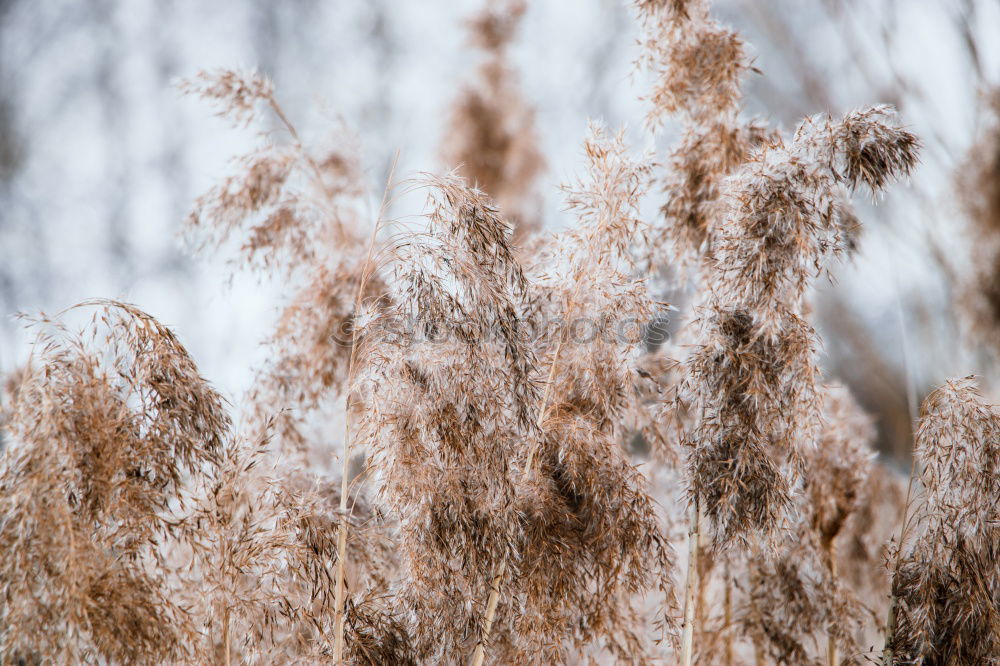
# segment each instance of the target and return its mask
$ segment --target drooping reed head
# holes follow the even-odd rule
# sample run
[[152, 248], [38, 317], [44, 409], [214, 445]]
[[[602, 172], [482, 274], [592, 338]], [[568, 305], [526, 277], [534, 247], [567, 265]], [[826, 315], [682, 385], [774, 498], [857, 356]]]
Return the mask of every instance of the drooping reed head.
[[[331, 664], [336, 613], [334, 569], [338, 562], [337, 526], [340, 516], [339, 482], [273, 457], [267, 441], [233, 437], [224, 445], [220, 459], [191, 485], [191, 510], [180, 515], [176, 522], [185, 532], [185, 541], [174, 545], [174, 557], [180, 559], [178, 599], [203, 626], [201, 659], [225, 661], [225, 655], [247, 663], [272, 663], [290, 661]], [[407, 632], [385, 601], [395, 570], [395, 556], [387, 527], [364, 498], [354, 493], [349, 501], [351, 530], [345, 565], [353, 596], [347, 610], [346, 650], [359, 664], [408, 663], [409, 643]]]
[[751, 65], [740, 36], [709, 17], [707, 1], [690, 2], [637, 2], [636, 6], [645, 31], [642, 55], [637, 64], [654, 76], [653, 92], [649, 97], [648, 126], [656, 128], [669, 116], [678, 119], [683, 127], [680, 139], [668, 154], [662, 180], [663, 200], [649, 253], [650, 263], [674, 262], [683, 265], [700, 260], [711, 253], [715, 229], [723, 212], [721, 182], [747, 159], [751, 150], [777, 138], [761, 121], [741, 121], [739, 114], [742, 99], [741, 82]]
[[789, 145], [781, 142], [762, 147], [727, 180], [725, 197], [729, 209], [719, 229], [710, 276], [708, 302], [700, 318], [701, 343], [689, 360], [690, 383], [700, 419], [692, 438], [694, 448], [690, 466], [695, 496], [701, 498], [722, 543], [759, 531], [766, 533], [775, 528], [790, 503], [790, 484], [800, 463], [800, 450], [817, 440], [821, 400], [817, 389], [816, 334], [805, 319], [804, 299], [808, 287], [832, 256], [853, 248], [855, 217], [846, 201], [842, 186], [871, 185], [876, 192], [890, 180], [906, 175], [915, 163], [917, 143], [912, 134], [895, 124], [886, 106], [849, 113], [838, 123], [826, 118], [806, 119]]
[[889, 646], [901, 663], [972, 665], [996, 663], [1000, 648], [996, 627], [1000, 614], [1000, 576], [995, 565], [1000, 551], [997, 496], [1000, 490], [1000, 408], [987, 402], [978, 391], [973, 376], [947, 382], [925, 398], [917, 431], [915, 454], [921, 464], [920, 478], [924, 491], [922, 506], [915, 516], [917, 528], [900, 547], [904, 552], [891, 584], [898, 603], [896, 630]]
[[825, 649], [824, 636], [845, 655], [859, 654], [865, 646], [858, 644], [857, 633], [867, 616], [864, 607], [851, 586], [838, 572], [839, 550], [842, 546], [852, 547], [849, 520], [872, 499], [865, 495], [864, 486], [872, 469], [874, 456], [870, 448], [874, 433], [871, 419], [861, 411], [849, 393], [843, 387], [823, 387], [823, 425], [816, 445], [803, 450], [801, 490], [795, 496], [788, 529], [779, 541], [774, 553], [755, 548], [748, 561], [750, 585], [745, 613], [740, 619], [740, 630], [778, 664], [817, 663]]
[[543, 437], [533, 468], [526, 473], [518, 503], [526, 519], [521, 568], [525, 602], [517, 628], [526, 660], [563, 661], [602, 648], [615, 659], [641, 662], [652, 654], [642, 628], [654, 626], [637, 604], [647, 590], [655, 589], [659, 620], [669, 639], [673, 638], [674, 595], [671, 572], [675, 560], [645, 478], [627, 456], [624, 417], [638, 396], [636, 367], [643, 325], [657, 308], [644, 281], [636, 276], [634, 256], [641, 251], [647, 227], [640, 213], [650, 167], [647, 157], [630, 155], [622, 132], [611, 134], [594, 125], [584, 144], [587, 171], [573, 184], [564, 188], [569, 209], [577, 215], [578, 224], [554, 238], [531, 272], [534, 316], [554, 334], [542, 338], [542, 368], [549, 371], [541, 425]]
[[[217, 251], [234, 241], [239, 243], [238, 260], [264, 277], [283, 280], [290, 292], [268, 344], [271, 354], [248, 397], [257, 426], [272, 422], [278, 446], [302, 453], [317, 445], [310, 431], [329, 418], [329, 406], [343, 389], [347, 379], [355, 298], [365, 258], [363, 242], [364, 229], [373, 223], [362, 216], [367, 190], [360, 161], [348, 132], [339, 125], [332, 144], [321, 151], [306, 145], [279, 105], [269, 80], [257, 74], [225, 70], [203, 73], [181, 85], [182, 90], [217, 103], [225, 117], [259, 128], [259, 145], [236, 160], [238, 169], [199, 198], [187, 221], [187, 233]], [[384, 289], [377, 275], [367, 281], [364, 300], [378, 299]], [[268, 131], [267, 119], [277, 120], [282, 131]]]
[[103, 301], [80, 305], [93, 311], [93, 324], [87, 333], [74, 334], [57, 320], [39, 319], [39, 335], [9, 425], [12, 438], [0, 464], [0, 541], [6, 554], [0, 567], [6, 600], [0, 613], [0, 654], [31, 661], [75, 662], [101, 659], [139, 663], [153, 663], [190, 656], [195, 628], [184, 610], [173, 601], [165, 584], [166, 571], [156, 566], [158, 544], [178, 531], [169, 514], [184, 502], [184, 480], [217, 459], [230, 424], [221, 396], [201, 377], [187, 352], [171, 331], [131, 304]]
[[[510, 246], [511, 227], [484, 193], [472, 188], [456, 175], [428, 178], [429, 203], [425, 229], [406, 234], [395, 244], [396, 274], [389, 282], [392, 306], [363, 319], [358, 330], [366, 361], [355, 388], [368, 407], [361, 416], [360, 435], [368, 451], [372, 477], [380, 504], [399, 518], [398, 541], [402, 574], [395, 596], [414, 641], [417, 658], [424, 661], [459, 661], [472, 651], [465, 640], [479, 635], [492, 579], [506, 565], [503, 584], [511, 587], [516, 577], [522, 528], [515, 504], [515, 480], [522, 453], [535, 436], [532, 419], [538, 396], [533, 376], [534, 358], [521, 317], [527, 282]], [[507, 627], [514, 616], [512, 603], [503, 603], [499, 612]], [[498, 642], [505, 633], [501, 623]]]
[[640, 64], [651, 70], [657, 80], [648, 101], [652, 104], [646, 119], [651, 126], [660, 123], [665, 115], [679, 113], [695, 121], [734, 114], [738, 111], [742, 96], [739, 82], [752, 67], [743, 42], [737, 33], [721, 25], [709, 16], [709, 3], [703, 0], [683, 2], [639, 2], [635, 3], [645, 30]]

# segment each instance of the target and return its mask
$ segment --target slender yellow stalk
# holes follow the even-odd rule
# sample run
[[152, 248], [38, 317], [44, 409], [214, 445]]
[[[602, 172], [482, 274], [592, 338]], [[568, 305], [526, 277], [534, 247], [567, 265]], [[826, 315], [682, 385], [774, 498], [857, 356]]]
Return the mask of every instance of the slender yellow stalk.
[[475, 666], [481, 666], [485, 659], [485, 641], [488, 640], [495, 617], [500, 595], [500, 584], [506, 569], [506, 563], [502, 561], [499, 570], [492, 583], [490, 595], [488, 601], [484, 624], [483, 634], [475, 649], [471, 663]]
[[[836, 582], [837, 575], [837, 568], [835, 546], [833, 539], [830, 539], [826, 544], [826, 552], [828, 560], [828, 564], [831, 577], [831, 581]], [[838, 652], [835, 638], [832, 632], [829, 632], [827, 636], [827, 662], [828, 666], [836, 666], [839, 662]]]
[[229, 617], [230, 613], [228, 605], [223, 609], [223, 633], [224, 655], [224, 662], [226, 666], [231, 665], [231, 655]]
[[345, 575], [344, 571], [346, 555], [348, 478], [350, 450], [349, 440], [350, 424], [350, 402], [348, 397], [347, 414], [345, 421], [345, 442], [343, 456], [340, 510], [341, 515], [338, 530], [338, 558], [336, 574], [335, 603], [336, 612], [335, 617], [335, 664], [343, 663], [345, 611]]
[[725, 662], [726, 666], [732, 666], [734, 657], [734, 653], [733, 638], [731, 629], [732, 621], [732, 598], [731, 581], [727, 564], [726, 571], [724, 594], [724, 620]]
[[[708, 582], [710, 578], [712, 561], [703, 557], [699, 557], [697, 563], [697, 590], [695, 608], [695, 639], [699, 638], [698, 631], [703, 632], [708, 624], [708, 605], [706, 601]], [[697, 547], [698, 553], [703, 553], [705, 548], [705, 532], [699, 529], [697, 536]]]
[[693, 498], [689, 508], [689, 552], [685, 590], [684, 613], [684, 621], [682, 630], [681, 653], [681, 666], [689, 666], [692, 662], [696, 599], [696, 594], [698, 583], [698, 561], [700, 534], [700, 518], [699, 503], [697, 498]]
[[[335, 664], [343, 664], [345, 624], [345, 566], [347, 554], [346, 548], [348, 524], [349, 467], [351, 452], [351, 408], [352, 384], [356, 370], [357, 338], [357, 326], [352, 328], [351, 349], [348, 368], [348, 377], [345, 400], [345, 424], [344, 447], [342, 458], [341, 491], [339, 506], [340, 517], [338, 529], [338, 556], [336, 574], [335, 603], [335, 637], [334, 652]], [[372, 274], [372, 262], [376, 240], [387, 208], [393, 176], [398, 158], [397, 151], [391, 167], [377, 218], [370, 237], [365, 261], [362, 266], [354, 303], [354, 313], [359, 312], [365, 288]]]

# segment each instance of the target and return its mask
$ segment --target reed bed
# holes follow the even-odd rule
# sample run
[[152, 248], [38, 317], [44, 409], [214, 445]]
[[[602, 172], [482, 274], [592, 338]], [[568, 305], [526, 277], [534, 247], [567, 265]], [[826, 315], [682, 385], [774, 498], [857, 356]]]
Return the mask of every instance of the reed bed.
[[[742, 82], [757, 71], [740, 36], [714, 19], [707, 0], [640, 0], [633, 7], [642, 35], [637, 66], [651, 78], [645, 133], [670, 120], [681, 131], [663, 155], [635, 152], [627, 133], [594, 123], [583, 140], [578, 176], [562, 188], [571, 224], [557, 234], [545, 231], [536, 202], [544, 160], [507, 51], [526, 7], [517, 0], [492, 4], [468, 26], [485, 59], [455, 99], [442, 154], [451, 172], [390, 175], [382, 193], [368, 185], [355, 138], [342, 126], [326, 146], [306, 144], [265, 75], [227, 70], [200, 73], [180, 88], [213, 104], [238, 130], [256, 132], [257, 147], [234, 160], [234, 171], [197, 200], [184, 229], [191, 246], [207, 257], [286, 285], [264, 364], [245, 395], [228, 403], [208, 382], [172, 331], [134, 305], [100, 299], [55, 316], [26, 318], [38, 335], [26, 366], [6, 381], [0, 420], [6, 430], [0, 468], [0, 663], [654, 664], [1000, 664], [1000, 536], [997, 527], [1000, 414], [971, 377], [949, 381], [924, 399], [910, 480], [875, 456], [873, 423], [846, 389], [822, 374], [810, 300], [815, 282], [863, 243], [852, 196], [907, 196], [893, 185], [917, 169], [920, 143], [890, 106], [873, 105], [843, 114], [807, 117], [790, 133], [742, 113]], [[989, 126], [958, 179], [978, 235], [982, 281], [968, 296], [978, 331], [996, 336], [996, 127]], [[660, 283], [664, 267], [696, 295], [676, 339], [650, 344], [655, 322], [671, 310]], [[422, 215], [389, 217], [402, 191], [426, 195]]]

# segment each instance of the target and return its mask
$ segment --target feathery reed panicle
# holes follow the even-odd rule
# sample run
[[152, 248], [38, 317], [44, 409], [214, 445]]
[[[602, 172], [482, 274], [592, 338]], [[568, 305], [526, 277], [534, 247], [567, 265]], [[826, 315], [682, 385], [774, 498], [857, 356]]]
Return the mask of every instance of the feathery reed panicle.
[[5, 661], [76, 663], [97, 660], [136, 663], [158, 663], [191, 657], [197, 631], [186, 611], [171, 598], [157, 546], [178, 533], [169, 513], [183, 501], [183, 480], [216, 459], [230, 423], [220, 397], [200, 376], [186, 350], [168, 329], [131, 305], [100, 300], [76, 306], [94, 310], [89, 334], [73, 334], [61, 322], [43, 318], [34, 323], [41, 329], [9, 424], [12, 440], [0, 464], [0, 539], [5, 554], [0, 569], [5, 599], [0, 615], [0, 656]]
[[841, 664], [838, 654], [847, 656], [850, 663], [857, 663], [853, 656], [862, 652], [856, 641], [856, 632], [864, 620], [864, 609], [846, 581], [842, 581], [837, 568], [838, 537], [847, 536], [848, 519], [860, 509], [865, 498], [863, 492], [874, 458], [870, 445], [874, 438], [874, 426], [846, 390], [840, 387], [826, 387], [823, 391], [823, 425], [817, 445], [803, 449], [803, 475], [801, 492], [796, 498], [791, 526], [779, 544], [776, 555], [756, 550], [749, 560], [751, 586], [746, 614], [741, 620], [742, 629], [776, 664]]
[[485, 54], [486, 60], [477, 67], [475, 80], [463, 88], [453, 103], [442, 148], [444, 164], [457, 165], [460, 174], [491, 197], [514, 226], [515, 241], [538, 228], [541, 222], [538, 212], [540, 199], [535, 188], [537, 179], [546, 164], [538, 148], [533, 109], [523, 99], [516, 74], [508, 62], [508, 47], [527, 8], [525, 0], [503, 0], [499, 2], [487, 2], [485, 8], [469, 22], [471, 42]]
[[1000, 519], [997, 502], [1000, 486], [1000, 407], [987, 402], [977, 389], [973, 376], [949, 381], [929, 395], [923, 403], [917, 431], [915, 453], [920, 463], [919, 479], [924, 489], [923, 503], [914, 515], [916, 530], [900, 546], [904, 551], [893, 574], [892, 589], [896, 601], [893, 631], [886, 647], [889, 664], [921, 663], [930, 665], [945, 664], [957, 666], [1000, 663], [1000, 579], [996, 564], [1000, 555]]
[[[695, 328], [698, 343], [683, 365], [684, 376], [665, 412], [687, 432], [692, 500], [691, 551], [685, 608], [682, 663], [690, 663], [696, 623], [709, 619], [703, 603], [713, 565], [724, 561], [729, 579], [743, 564], [728, 549], [736, 540], [749, 547], [752, 536], [776, 536], [775, 529], [791, 504], [798, 473], [807, 462], [801, 450], [818, 438], [821, 406], [815, 351], [818, 340], [807, 321], [806, 289], [831, 255], [855, 249], [858, 224], [845, 191], [865, 184], [875, 193], [914, 167], [918, 145], [914, 136], [894, 124], [888, 107], [875, 107], [849, 114], [838, 122], [818, 117], [804, 122], [789, 145], [762, 122], [740, 120], [740, 81], [752, 67], [739, 36], [710, 19], [707, 2], [637, 2], [646, 33], [641, 64], [656, 77], [647, 124], [655, 127], [668, 115], [679, 116], [683, 136], [667, 160], [664, 187], [667, 197], [652, 244], [651, 261], [698, 259], [700, 281], [706, 287]], [[770, 566], [779, 542], [770, 542], [751, 563]], [[712, 545], [702, 548], [702, 514], [715, 535]], [[820, 610], [829, 619], [837, 599], [823, 598]], [[825, 624], [838, 635], [830, 642], [831, 656], [845, 632]], [[754, 640], [760, 653], [769, 639], [759, 630]], [[816, 633], [824, 625], [816, 623], [802, 634]], [[751, 582], [767, 579], [750, 572]], [[820, 566], [820, 586], [827, 583]], [[726, 599], [734, 592], [726, 582]], [[724, 626], [719, 635], [732, 636]]]
[[752, 68], [740, 36], [710, 18], [708, 1], [694, 0], [686, 2], [637, 2], [636, 6], [645, 30], [639, 66], [651, 72], [655, 79], [646, 121], [649, 127], [659, 126], [667, 116], [676, 116], [681, 124], [681, 137], [667, 157], [662, 185], [665, 201], [660, 208], [661, 218], [653, 229], [654, 241], [650, 247], [650, 261], [657, 263], [673, 260], [685, 263], [711, 252], [713, 231], [720, 213], [721, 181], [747, 159], [752, 149], [775, 139], [775, 134], [759, 121], [742, 121], [739, 117], [742, 79]]
[[696, 121], [715, 115], [733, 114], [738, 110], [741, 98], [740, 79], [752, 67], [744, 53], [743, 42], [739, 35], [714, 21], [709, 14], [709, 2], [702, 0], [684, 2], [681, 10], [678, 3], [636, 2], [646, 33], [642, 38], [643, 54], [639, 62], [650, 69], [657, 80], [649, 99], [651, 106], [646, 119], [649, 125], [658, 125], [666, 114], [682, 113]]
[[791, 144], [777, 143], [760, 149], [726, 182], [727, 215], [719, 230], [706, 303], [699, 322], [700, 344], [687, 361], [689, 401], [699, 407], [699, 420], [689, 437], [694, 448], [689, 462], [694, 494], [711, 520], [721, 547], [751, 534], [771, 534], [791, 501], [790, 488], [801, 461], [801, 447], [817, 441], [821, 400], [817, 387], [816, 334], [805, 319], [805, 290], [829, 258], [853, 247], [853, 227], [857, 224], [842, 187], [868, 185], [876, 193], [892, 178], [905, 176], [916, 162], [917, 142], [913, 135], [893, 123], [890, 108], [878, 106], [847, 114], [839, 123], [820, 117], [804, 120]]
[[[270, 663], [290, 657], [327, 662], [334, 618], [331, 567], [337, 560], [334, 535], [339, 497], [331, 484], [279, 466], [266, 476], [266, 441], [235, 438], [222, 398], [202, 379], [189, 355], [171, 331], [132, 305], [98, 300], [74, 308], [95, 310], [87, 334], [73, 334], [60, 322], [42, 318], [36, 350], [9, 422], [13, 440], [0, 465], [0, 542], [11, 556], [0, 565], [0, 577], [8, 599], [1, 616], [0, 658], [77, 664], [101, 659], [114, 663]], [[370, 597], [385, 594], [394, 557], [384, 530], [367, 529], [353, 538], [348, 557], [356, 586]], [[351, 639], [380, 647], [372, 636], [387, 637], [398, 625], [372, 598], [351, 608]], [[352, 514], [359, 523], [372, 521], [372, 513], [362, 501]], [[357, 663], [385, 663], [377, 657], [358, 656]]]
[[[217, 663], [273, 663], [291, 659], [334, 664], [333, 642], [336, 614], [333, 570], [339, 558], [336, 533], [339, 516], [339, 483], [290, 468], [269, 457], [267, 441], [231, 438], [224, 447], [218, 465], [210, 467], [193, 493], [193, 510], [180, 521], [190, 532], [192, 571], [184, 589], [187, 607], [201, 610], [208, 635], [208, 651]], [[348, 648], [357, 648], [356, 663], [383, 663], [378, 657], [383, 637], [400, 629], [382, 606], [393, 565], [392, 546], [384, 529], [372, 529], [373, 512], [362, 499], [351, 512], [352, 534], [347, 553], [347, 566], [360, 603], [349, 608]]]
[[[467, 642], [481, 635], [485, 610], [469, 600], [487, 600], [494, 575], [504, 570], [502, 584], [509, 589], [518, 571], [522, 525], [515, 502], [515, 476], [522, 453], [536, 436], [532, 419], [538, 393], [532, 375], [535, 362], [521, 315], [527, 282], [510, 244], [511, 228], [487, 196], [454, 174], [426, 179], [431, 201], [426, 230], [402, 235], [396, 246], [397, 272], [390, 284], [394, 306], [361, 319], [358, 330], [366, 364], [357, 377], [356, 390], [367, 407], [359, 419], [358, 440], [366, 444], [380, 502], [399, 518], [398, 541], [401, 574], [395, 603], [405, 611], [417, 659], [423, 663], [455, 663], [473, 651]], [[497, 641], [509, 640], [508, 626], [517, 613], [505, 602]]]
[[[268, 343], [273, 354], [247, 397], [259, 441], [277, 436], [280, 450], [307, 457], [329, 438], [310, 433], [327, 429], [337, 415], [338, 397], [351, 381], [355, 306], [382, 307], [385, 286], [361, 239], [366, 190], [359, 159], [344, 131], [331, 149], [309, 151], [277, 101], [269, 84], [253, 83], [262, 77], [225, 72], [199, 75], [199, 84], [185, 84], [184, 89], [221, 101], [228, 115], [263, 125], [268, 112], [285, 135], [282, 143], [272, 141], [273, 133], [261, 133], [262, 145], [240, 160], [244, 170], [216, 186], [199, 199], [187, 225], [192, 232], [201, 230], [217, 247], [236, 235], [243, 238], [239, 256], [256, 272], [287, 280], [294, 288]], [[287, 506], [267, 497], [294, 497], [283, 492], [290, 480], [259, 481], [258, 495], [246, 494], [253, 502], [233, 506], [233, 510], [246, 511], [248, 506], [278, 525], [307, 519], [345, 531], [343, 544], [315, 529], [265, 534], [278, 539], [273, 548], [253, 550], [263, 571], [285, 551], [306, 555], [276, 578], [270, 591], [260, 586], [259, 608], [281, 607], [287, 627], [281, 631], [299, 636], [298, 654], [338, 661], [345, 651], [358, 663], [379, 663], [383, 659], [408, 663], [409, 636], [384, 601], [395, 566], [384, 521], [369, 512], [359, 518], [354, 511], [368, 503], [357, 493], [349, 493], [350, 448], [344, 441], [342, 480], [315, 478], [314, 487], [323, 489], [323, 501], [309, 491]], [[296, 602], [289, 589], [307, 590], [308, 602]], [[272, 636], [262, 645], [289, 650]], [[250, 102], [237, 93], [243, 90], [258, 91]], [[337, 580], [356, 591], [349, 599]], [[213, 83], [246, 78], [244, 85]], [[344, 488], [329, 500], [335, 482]], [[330, 647], [330, 634], [338, 639]], [[328, 568], [336, 568], [335, 580]]]
[[556, 322], [555, 336], [545, 339], [543, 366], [551, 369], [540, 425], [544, 434], [537, 452], [531, 452], [518, 501], [526, 521], [520, 580], [524, 596], [524, 611], [517, 624], [518, 637], [526, 643], [517, 663], [554, 663], [602, 648], [618, 659], [640, 663], [648, 656], [642, 613], [634, 606], [638, 596], [655, 587], [663, 596], [660, 620], [672, 641], [674, 636], [673, 552], [666, 540], [644, 477], [627, 457], [623, 417], [638, 393], [636, 364], [643, 324], [651, 318], [656, 307], [644, 282], [635, 278], [632, 254], [642, 241], [646, 227], [638, 210], [648, 180], [649, 160], [630, 157], [621, 132], [608, 136], [603, 128], [594, 126], [584, 145], [587, 162], [586, 176], [566, 190], [568, 208], [578, 216], [579, 225], [553, 239], [552, 248], [538, 256], [532, 290], [536, 321]]
[[[808, 302], [812, 286], [836, 257], [856, 250], [859, 224], [849, 197], [861, 187], [876, 197], [915, 167], [920, 144], [885, 105], [805, 119], [791, 137], [741, 117], [742, 81], [755, 69], [741, 36], [710, 17], [708, 0], [633, 0], [644, 30], [639, 62], [654, 78], [646, 124], [653, 131], [670, 117], [681, 133], [662, 165], [628, 150], [624, 135], [593, 124], [584, 142], [585, 172], [564, 190], [574, 226], [517, 247], [541, 223], [536, 186], [542, 167], [532, 110], [521, 96], [509, 52], [528, 3], [506, 0], [486, 6], [469, 24], [479, 68], [455, 99], [441, 155], [458, 170], [414, 183], [429, 192], [425, 216], [388, 221], [392, 175], [377, 216], [355, 144], [339, 125], [330, 147], [304, 138], [288, 118], [266, 76], [225, 70], [200, 74], [180, 87], [217, 105], [234, 126], [257, 131], [257, 146], [235, 160], [235, 170], [197, 200], [185, 229], [200, 245], [285, 288], [266, 363], [246, 397], [247, 429], [235, 429], [225, 404], [169, 329], [130, 304], [96, 300], [70, 310], [94, 316], [79, 335], [59, 319], [40, 318], [33, 359], [10, 382], [0, 404], [0, 593], [0, 663], [337, 664], [654, 663], [668, 654], [681, 663], [734, 664], [753, 654], [759, 664], [857, 664], [888, 598], [885, 663], [1000, 664], [1000, 515], [1000, 408], [986, 403], [969, 378], [948, 383], [927, 397], [916, 439], [921, 502], [895, 550], [881, 542], [911, 509], [893, 472], [872, 462], [872, 425], [846, 391], [823, 385]], [[998, 250], [996, 130], [989, 127], [960, 186], [982, 242], [977, 296], [983, 332], [989, 329]], [[664, 309], [648, 279], [654, 268], [695, 274], [700, 289], [691, 350], [683, 362], [670, 361], [647, 336]], [[677, 560], [669, 537], [686, 507], [689, 552], [682, 628], [673, 580]], [[637, 442], [686, 465], [653, 469], [666, 482], [656, 487], [644, 472]], [[338, 440], [327, 433], [344, 426], [340, 477], [323, 475]], [[662, 187], [653, 221], [642, 219], [649, 187]], [[891, 583], [875, 573], [882, 557], [895, 560]], [[658, 507], [653, 487], [671, 500]]]
[[[711, 19], [708, 0], [638, 0], [635, 4], [644, 32], [641, 41], [642, 53], [636, 65], [652, 74], [654, 82], [646, 118], [646, 127], [656, 130], [668, 116], [675, 116], [680, 126], [680, 138], [666, 157], [662, 186], [665, 199], [651, 234], [647, 259], [650, 267], [672, 265], [682, 268], [694, 263], [699, 272], [708, 270], [715, 242], [714, 237], [723, 211], [721, 192], [723, 179], [747, 159], [750, 149], [771, 139], [765, 125], [740, 121], [741, 80], [751, 68], [741, 36]], [[685, 587], [683, 628], [679, 658], [682, 666], [690, 666], [694, 651], [695, 623], [708, 619], [702, 592], [707, 589], [716, 553], [704, 552], [703, 509], [694, 496], [688, 508], [689, 557]], [[683, 388], [687, 368], [682, 366], [673, 373], [673, 385], [666, 394], [659, 422], [681, 443], [699, 406], [686, 403]], [[665, 437], [658, 436], [652, 441], [662, 443]]]
[[[260, 274], [287, 281], [293, 288], [268, 345], [272, 353], [248, 397], [259, 429], [271, 421], [279, 446], [302, 453], [309, 449], [309, 430], [318, 416], [326, 415], [344, 386], [348, 370], [355, 295], [365, 261], [362, 214], [366, 190], [359, 158], [346, 130], [341, 128], [333, 146], [315, 153], [307, 148], [277, 101], [269, 80], [255, 73], [243, 74], [225, 70], [200, 74], [195, 79], [181, 84], [182, 90], [222, 104], [222, 114], [240, 123], [260, 125], [260, 145], [248, 154], [237, 159], [238, 172], [219, 183], [199, 198], [186, 224], [188, 233], [216, 250], [235, 238], [241, 240], [239, 259]], [[364, 299], [377, 298], [385, 289], [377, 274], [367, 281]], [[275, 118], [282, 132], [265, 132], [267, 118]]]

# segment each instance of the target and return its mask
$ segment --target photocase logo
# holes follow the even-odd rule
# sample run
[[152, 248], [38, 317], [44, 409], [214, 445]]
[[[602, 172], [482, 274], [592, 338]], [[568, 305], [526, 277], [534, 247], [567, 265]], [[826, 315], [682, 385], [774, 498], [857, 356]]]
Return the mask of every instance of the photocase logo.
[[[544, 344], [556, 341], [563, 335], [564, 344], [583, 346], [596, 343], [621, 345], [642, 344], [651, 351], [670, 340], [670, 318], [667, 311], [660, 311], [651, 318], [631, 316], [581, 316], [569, 319], [561, 317], [541, 317], [525, 320], [519, 333], [528, 344]], [[490, 326], [477, 321], [450, 318], [427, 322], [414, 315], [389, 315], [383, 314], [366, 323], [359, 333], [367, 337], [375, 337], [395, 345], [444, 344], [459, 340], [467, 342], [471, 339], [482, 344], [505, 341], [510, 332], [498, 323]], [[330, 338], [338, 345], [351, 346], [354, 334], [354, 319], [349, 318], [339, 321]]]

